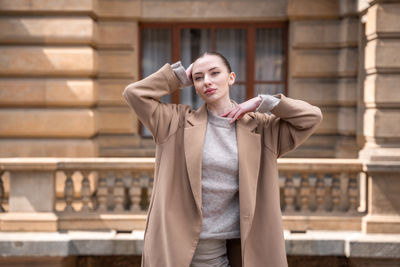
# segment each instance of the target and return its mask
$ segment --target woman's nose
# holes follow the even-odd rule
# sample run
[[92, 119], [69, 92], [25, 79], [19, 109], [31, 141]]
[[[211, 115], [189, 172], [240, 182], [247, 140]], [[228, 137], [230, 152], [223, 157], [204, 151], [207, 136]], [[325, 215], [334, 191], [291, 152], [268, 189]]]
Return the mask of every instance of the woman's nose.
[[210, 84], [211, 83], [210, 79], [208, 75], [205, 75], [204, 79], [204, 83], [206, 84]]

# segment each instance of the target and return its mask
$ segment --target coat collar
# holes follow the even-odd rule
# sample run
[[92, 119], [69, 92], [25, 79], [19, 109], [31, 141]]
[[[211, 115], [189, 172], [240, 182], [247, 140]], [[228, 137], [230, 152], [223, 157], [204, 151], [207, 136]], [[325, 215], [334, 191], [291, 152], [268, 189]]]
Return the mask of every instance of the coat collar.
[[[241, 226], [242, 242], [246, 239], [250, 229], [256, 203], [256, 196], [261, 153], [261, 139], [260, 134], [254, 132], [257, 126], [254, 114], [251, 113], [246, 115], [236, 123], [236, 131], [238, 147], [239, 161], [240, 219]], [[201, 183], [202, 152], [206, 132], [207, 120], [207, 111], [205, 103], [201, 108], [189, 114], [186, 119], [186, 123], [184, 131], [184, 146], [185, 156], [191, 189], [198, 209], [201, 215], [202, 200]]]

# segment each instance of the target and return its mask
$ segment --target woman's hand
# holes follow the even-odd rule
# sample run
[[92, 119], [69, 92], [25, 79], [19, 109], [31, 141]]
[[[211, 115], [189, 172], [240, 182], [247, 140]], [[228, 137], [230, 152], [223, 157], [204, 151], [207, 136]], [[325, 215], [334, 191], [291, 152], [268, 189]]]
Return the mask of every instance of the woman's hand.
[[250, 112], [254, 112], [258, 107], [262, 101], [261, 97], [258, 96], [244, 102], [234, 107], [225, 113], [219, 116], [230, 118], [232, 118], [231, 123], [232, 123], [237, 120], [242, 118], [246, 113]]
[[185, 70], [186, 72], [187, 78], [191, 81], [192, 85], [193, 83], [192, 73], [193, 63]]

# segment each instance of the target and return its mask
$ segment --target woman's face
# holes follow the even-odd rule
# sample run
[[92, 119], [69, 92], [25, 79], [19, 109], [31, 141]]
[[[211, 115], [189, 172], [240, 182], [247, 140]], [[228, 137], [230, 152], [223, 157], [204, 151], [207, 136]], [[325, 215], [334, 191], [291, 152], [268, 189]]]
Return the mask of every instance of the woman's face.
[[205, 55], [195, 61], [193, 65], [192, 72], [193, 83], [195, 87], [197, 94], [201, 96], [203, 100], [207, 103], [211, 103], [222, 99], [226, 97], [229, 99], [229, 86], [233, 84], [235, 80], [235, 73], [229, 73], [227, 67], [223, 62], [221, 58], [215, 55]]

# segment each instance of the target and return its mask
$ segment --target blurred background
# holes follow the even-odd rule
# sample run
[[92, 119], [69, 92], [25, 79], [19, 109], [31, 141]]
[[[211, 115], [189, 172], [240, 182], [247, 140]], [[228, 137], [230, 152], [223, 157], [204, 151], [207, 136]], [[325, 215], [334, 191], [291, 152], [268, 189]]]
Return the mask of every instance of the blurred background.
[[[150, 75], [165, 64], [181, 60], [186, 67], [204, 51], [219, 51], [228, 58], [237, 77], [230, 95], [238, 103], [258, 95], [282, 93], [290, 97], [304, 100], [321, 108], [325, 119], [317, 130], [302, 146], [279, 160], [279, 176], [281, 204], [289, 266], [400, 266], [400, 0], [214, 0], [0, 0], [0, 266], [94, 266], [140, 266], [146, 215], [154, 182], [153, 178], [155, 145], [149, 133], [123, 99], [122, 92], [128, 84]], [[198, 109], [203, 103], [191, 87], [162, 98], [165, 102], [187, 104]]]

